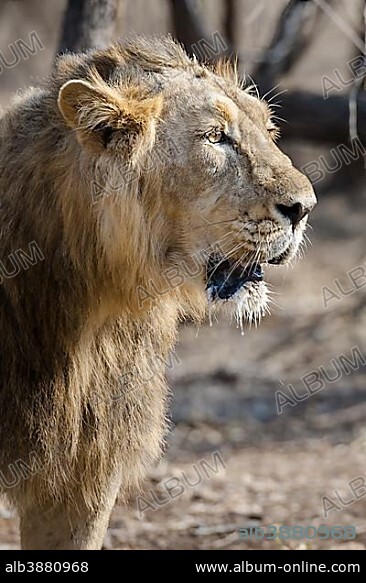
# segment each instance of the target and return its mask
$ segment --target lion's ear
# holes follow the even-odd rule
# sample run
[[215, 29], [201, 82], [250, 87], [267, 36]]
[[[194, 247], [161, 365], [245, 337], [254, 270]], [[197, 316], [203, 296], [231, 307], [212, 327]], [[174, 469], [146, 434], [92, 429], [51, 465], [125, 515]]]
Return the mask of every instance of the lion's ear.
[[161, 112], [162, 106], [162, 95], [145, 98], [139, 98], [142, 92], [136, 87], [130, 87], [120, 93], [117, 89], [106, 86], [95, 86], [85, 80], [72, 80], [65, 83], [60, 90], [58, 100], [58, 106], [67, 124], [76, 131], [79, 142], [88, 149], [98, 153], [109, 151], [114, 152], [118, 151], [130, 158], [136, 158], [137, 153], [145, 152], [152, 146], [155, 136], [156, 122]]

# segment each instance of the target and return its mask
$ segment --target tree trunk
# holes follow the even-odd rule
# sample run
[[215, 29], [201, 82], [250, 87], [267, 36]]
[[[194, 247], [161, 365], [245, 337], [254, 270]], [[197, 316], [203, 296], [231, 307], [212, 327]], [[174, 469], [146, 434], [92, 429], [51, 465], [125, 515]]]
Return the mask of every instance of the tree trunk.
[[94, 47], [102, 48], [108, 45], [113, 39], [115, 32], [118, 3], [118, 0], [69, 0], [63, 22], [61, 37], [58, 52], [72, 51], [73, 52], [85, 50]]
[[[345, 144], [350, 143], [349, 122], [349, 95], [334, 95], [324, 99], [322, 95], [313, 94], [299, 91], [284, 94], [281, 98], [281, 115], [287, 120], [281, 127], [283, 136], [322, 143]], [[360, 94], [357, 101], [358, 119], [358, 136], [363, 145], [366, 146], [366, 98], [364, 94]]]

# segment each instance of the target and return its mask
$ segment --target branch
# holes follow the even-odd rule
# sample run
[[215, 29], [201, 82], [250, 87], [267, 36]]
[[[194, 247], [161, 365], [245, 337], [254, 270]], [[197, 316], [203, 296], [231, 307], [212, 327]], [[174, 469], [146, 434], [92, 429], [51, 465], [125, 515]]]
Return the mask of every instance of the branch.
[[[366, 75], [365, 73], [357, 78], [351, 90], [349, 97], [349, 127], [350, 139], [354, 140], [358, 138], [358, 97], [361, 90], [364, 86]], [[364, 39], [363, 62], [365, 66], [366, 62], [366, 2], [364, 2], [363, 18], [364, 24]]]
[[229, 45], [235, 50], [236, 44], [236, 26], [238, 18], [238, 0], [225, 0], [224, 5], [225, 3], [224, 25], [225, 37]]
[[[345, 144], [350, 143], [349, 124], [349, 95], [342, 95], [330, 96], [325, 100], [323, 96], [300, 91], [296, 91], [282, 95], [282, 110], [281, 115], [285, 118], [287, 123], [282, 124], [282, 135], [286, 138], [294, 138], [322, 143]], [[358, 117], [358, 136], [363, 145], [366, 146], [366, 94], [360, 93], [357, 103]]]
[[272, 40], [268, 48], [265, 52], [252, 76], [263, 91], [267, 91], [273, 87], [280, 76], [288, 72], [304, 51], [309, 44], [314, 35], [315, 29], [315, 24], [319, 22], [322, 12], [312, 0], [290, 0], [282, 13], [278, 23]]
[[218, 57], [232, 54], [232, 48], [222, 41], [221, 45], [227, 45], [225, 47], [221, 46], [219, 50], [211, 45], [212, 50], [205, 51], [204, 47], [210, 47], [212, 40], [215, 35], [211, 36], [207, 33], [202, 17], [200, 13], [197, 0], [170, 0], [170, 4], [173, 26], [176, 38], [183, 44], [188, 54], [196, 56], [199, 61], [216, 61]]
[[111, 41], [115, 33], [115, 28], [117, 12], [118, 0], [68, 0], [67, 8], [64, 17], [60, 42], [59, 44], [58, 53], [69, 51], [80, 51], [95, 47], [106, 47]]
[[194, 48], [192, 51], [192, 47], [197, 44], [200, 40], [205, 39], [207, 35], [203, 22], [198, 10], [197, 0], [170, 0], [170, 4], [175, 35], [179, 42], [183, 44], [190, 55], [194, 55]]

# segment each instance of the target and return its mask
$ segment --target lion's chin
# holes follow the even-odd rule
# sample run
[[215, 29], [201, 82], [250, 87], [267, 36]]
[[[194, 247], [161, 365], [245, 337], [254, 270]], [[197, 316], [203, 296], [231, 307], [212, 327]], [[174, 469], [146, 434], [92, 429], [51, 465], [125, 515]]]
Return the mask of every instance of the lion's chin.
[[249, 266], [233, 268], [228, 260], [222, 260], [212, 257], [207, 264], [206, 283], [206, 290], [209, 306], [209, 311], [211, 315], [212, 309], [221, 308], [235, 318], [242, 331], [244, 326], [244, 322], [255, 323], [256, 325], [268, 310], [268, 306], [269, 300], [267, 287], [263, 280], [264, 275], [260, 264], [253, 264]]
[[257, 325], [269, 310], [268, 306], [269, 302], [269, 295], [267, 285], [263, 282], [250, 282], [245, 284], [239, 289], [229, 298], [224, 300], [220, 299], [213, 299], [209, 291], [207, 291], [209, 309], [210, 325], [212, 322], [212, 312], [218, 309], [230, 317], [230, 319], [234, 318], [243, 335], [245, 323], [253, 324]]

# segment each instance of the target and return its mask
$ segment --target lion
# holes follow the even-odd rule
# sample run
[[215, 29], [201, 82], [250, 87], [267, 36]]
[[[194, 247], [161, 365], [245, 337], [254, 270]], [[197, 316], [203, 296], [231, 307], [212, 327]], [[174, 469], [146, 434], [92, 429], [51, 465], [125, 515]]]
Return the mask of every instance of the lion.
[[[160, 458], [168, 429], [167, 406], [169, 395], [163, 366], [175, 342], [178, 322], [187, 317], [202, 321], [210, 308], [226, 307], [241, 322], [259, 320], [266, 310], [269, 299], [262, 266], [284, 264], [295, 256], [302, 241], [308, 215], [317, 200], [310, 184], [275, 143], [278, 131], [268, 105], [240, 83], [235, 67], [223, 62], [213, 67], [200, 64], [170, 37], [155, 39], [137, 37], [104, 49], [60, 56], [44, 85], [21, 92], [0, 118], [1, 262], [5, 266], [16, 249], [25, 252], [35, 243], [43, 258], [2, 279], [0, 312], [1, 380], [0, 466], [3, 490], [20, 515], [22, 549], [100, 549], [118, 493], [124, 501], [137, 489], [150, 466]], [[21, 462], [23, 471], [14, 480], [14, 470]]]

